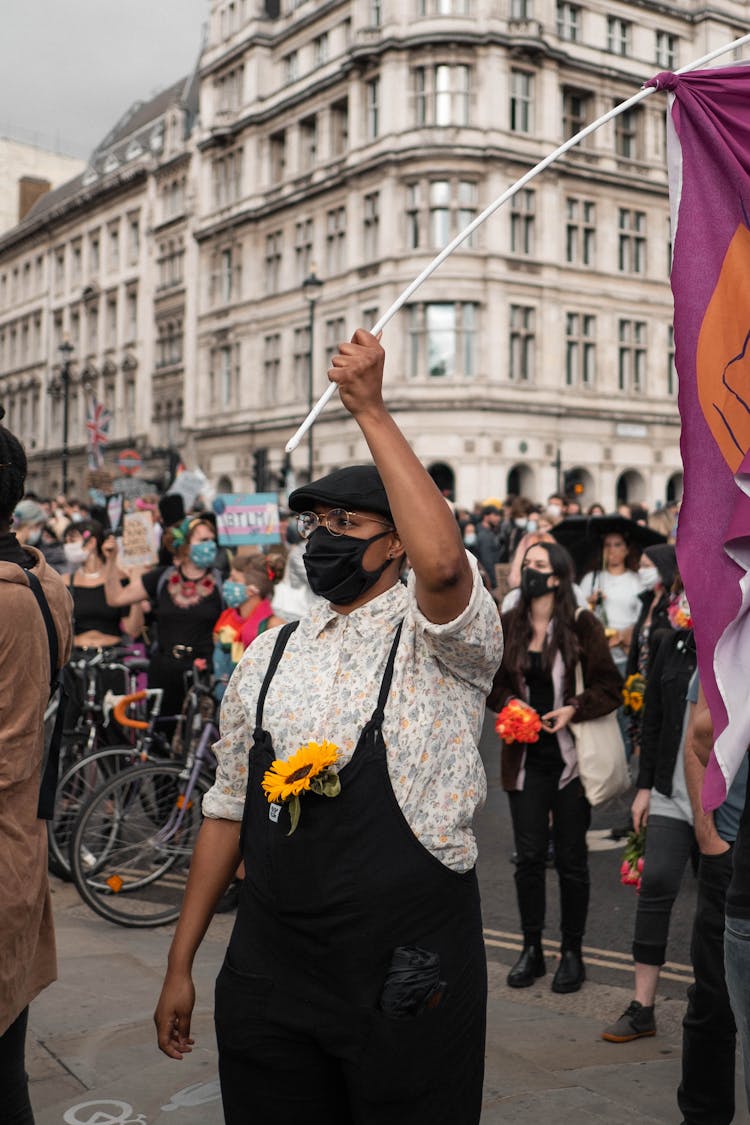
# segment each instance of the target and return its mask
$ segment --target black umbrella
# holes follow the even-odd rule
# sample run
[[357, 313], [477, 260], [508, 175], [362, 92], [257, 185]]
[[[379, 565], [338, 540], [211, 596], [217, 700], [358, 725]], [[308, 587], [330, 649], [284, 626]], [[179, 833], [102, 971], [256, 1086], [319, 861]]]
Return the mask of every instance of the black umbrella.
[[606, 535], [616, 533], [622, 535], [628, 543], [637, 543], [641, 548], [666, 543], [666, 537], [648, 527], [619, 515], [608, 516], [573, 516], [565, 518], [550, 531], [553, 537], [568, 550], [574, 561], [578, 579], [590, 569], [600, 569], [602, 541]]

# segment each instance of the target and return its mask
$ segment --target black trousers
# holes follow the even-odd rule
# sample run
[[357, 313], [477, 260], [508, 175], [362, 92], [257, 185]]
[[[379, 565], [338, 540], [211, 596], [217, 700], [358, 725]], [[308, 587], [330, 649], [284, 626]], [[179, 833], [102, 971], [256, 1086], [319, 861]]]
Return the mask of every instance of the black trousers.
[[586, 835], [591, 819], [591, 808], [578, 777], [559, 789], [560, 770], [526, 770], [523, 790], [510, 792], [509, 797], [517, 859], [515, 882], [522, 928], [526, 942], [539, 942], [545, 923], [546, 864], [551, 816], [555, 861], [559, 881], [562, 941], [564, 947], [578, 949], [585, 931], [590, 889]]
[[725, 981], [724, 962], [724, 920], [726, 895], [732, 872], [732, 850], [717, 856], [701, 855], [698, 876], [698, 890], [691, 949], [695, 980], [688, 990], [688, 1003], [683, 1025], [682, 1079], [676, 1096], [686, 1125], [728, 1125], [733, 1120], [735, 1108], [734, 1086], [735, 1072], [736, 1028]]
[[25, 1045], [28, 1016], [28, 1006], [21, 1013], [0, 1038], [0, 1119], [4, 1125], [34, 1125], [34, 1118], [28, 1094], [28, 1079], [25, 1068]]
[[632, 951], [634, 962], [660, 967], [665, 962], [671, 913], [694, 841], [694, 832], [691, 824], [676, 817], [655, 814], [649, 816], [642, 882], [637, 904]]

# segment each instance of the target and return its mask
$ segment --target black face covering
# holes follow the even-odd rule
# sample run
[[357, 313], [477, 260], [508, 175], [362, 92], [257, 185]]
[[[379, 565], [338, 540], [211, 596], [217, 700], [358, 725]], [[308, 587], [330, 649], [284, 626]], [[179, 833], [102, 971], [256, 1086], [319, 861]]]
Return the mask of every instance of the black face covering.
[[368, 539], [360, 539], [347, 535], [335, 536], [323, 527], [316, 529], [308, 541], [303, 560], [310, 586], [314, 593], [335, 605], [349, 605], [372, 587], [393, 560], [388, 559], [376, 571], [366, 571], [362, 565], [362, 559], [369, 545], [392, 532], [387, 530]]
[[552, 576], [550, 573], [542, 572], [531, 567], [527, 567], [522, 571], [521, 578], [521, 589], [523, 594], [529, 600], [543, 596], [551, 591], [548, 585], [549, 580]]

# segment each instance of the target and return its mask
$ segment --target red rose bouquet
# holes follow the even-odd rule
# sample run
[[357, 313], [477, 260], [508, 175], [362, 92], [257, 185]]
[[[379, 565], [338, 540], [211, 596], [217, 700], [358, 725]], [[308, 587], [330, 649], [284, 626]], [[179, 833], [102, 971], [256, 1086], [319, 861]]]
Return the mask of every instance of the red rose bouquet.
[[496, 731], [507, 745], [514, 742], [525, 743], [537, 743], [542, 725], [540, 716], [534, 709], [527, 704], [514, 698], [498, 714], [495, 727]]
[[620, 870], [620, 882], [624, 885], [634, 885], [638, 893], [640, 890], [644, 864], [645, 842], [645, 829], [637, 833], [633, 831], [628, 836]]

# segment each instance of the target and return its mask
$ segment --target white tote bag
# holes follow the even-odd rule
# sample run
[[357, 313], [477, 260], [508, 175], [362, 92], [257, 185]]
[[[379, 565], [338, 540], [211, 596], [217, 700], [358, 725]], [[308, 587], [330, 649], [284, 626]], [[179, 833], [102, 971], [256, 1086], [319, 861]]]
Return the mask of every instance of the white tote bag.
[[[579, 773], [587, 799], [593, 807], [622, 794], [630, 785], [624, 742], [617, 718], [617, 710], [604, 716], [578, 723], [572, 722], [568, 725], [575, 739]], [[585, 689], [580, 661], [576, 667], [575, 685], [577, 696]]]

